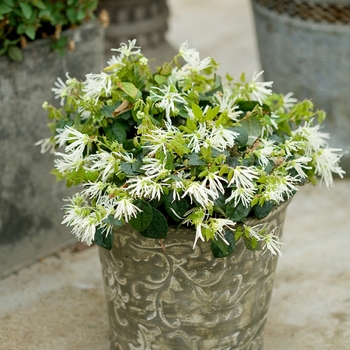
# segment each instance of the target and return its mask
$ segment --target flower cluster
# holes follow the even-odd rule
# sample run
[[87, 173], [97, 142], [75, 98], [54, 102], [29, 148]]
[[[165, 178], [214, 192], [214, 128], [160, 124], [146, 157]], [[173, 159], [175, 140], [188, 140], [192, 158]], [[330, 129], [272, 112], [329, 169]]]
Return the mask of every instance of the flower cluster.
[[71, 227], [74, 234], [89, 244], [95, 242], [107, 246], [113, 234], [113, 227], [129, 224], [146, 237], [165, 238], [169, 224], [195, 226], [194, 246], [198, 240], [210, 241], [220, 247], [232, 245], [232, 240], [244, 239], [248, 248], [269, 250], [273, 255], [280, 253], [280, 242], [273, 232], [267, 232], [262, 225], [250, 226], [245, 223], [247, 217], [263, 218], [276, 206], [292, 197], [303, 183], [315, 183], [318, 176], [328, 187], [333, 185], [332, 172], [342, 177], [344, 172], [338, 164], [342, 150], [327, 147], [329, 135], [320, 131], [320, 126], [314, 120], [322, 121], [325, 116], [323, 111], [314, 111], [312, 103], [307, 100], [299, 102], [289, 94], [285, 96], [274, 94], [271, 89], [272, 82], [258, 82], [261, 73], [255, 73], [249, 82], [243, 74], [237, 83], [228, 74], [225, 81], [215, 74], [217, 63], [209, 57], [201, 60], [198, 52], [185, 43], [181, 45], [179, 52], [170, 63], [165, 63], [153, 74], [135, 39], [115, 50], [119, 54], [110, 59], [106, 68], [99, 74], [88, 74], [85, 81], [79, 81], [68, 76], [65, 82], [59, 79], [53, 91], [62, 102], [59, 109], [45, 103], [44, 108], [48, 111], [52, 137], [41, 142], [44, 150], [57, 150], [54, 172], [59, 179], [65, 179], [68, 186], [81, 185], [81, 191], [67, 201], [63, 223]]

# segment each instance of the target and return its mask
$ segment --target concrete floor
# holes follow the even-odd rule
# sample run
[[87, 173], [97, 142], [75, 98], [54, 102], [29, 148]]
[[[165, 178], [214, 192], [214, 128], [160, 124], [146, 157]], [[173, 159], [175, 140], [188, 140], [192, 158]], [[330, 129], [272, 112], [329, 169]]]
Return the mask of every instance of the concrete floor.
[[[265, 350], [350, 350], [350, 232], [348, 222], [350, 215], [350, 178], [337, 181], [334, 189], [307, 186], [301, 189], [289, 206], [284, 232], [283, 256], [279, 259], [274, 290], [265, 335]], [[80, 251], [75, 246], [60, 252], [0, 281], [0, 350], [109, 350], [109, 335], [106, 309], [98, 256], [96, 246]], [[200, 51], [203, 57], [210, 55], [222, 63], [220, 70], [224, 75], [227, 70], [237, 79], [244, 70], [249, 77], [259, 66], [250, 4], [248, 0], [169, 0], [172, 13], [169, 23], [168, 42], [175, 47], [186, 40]]]

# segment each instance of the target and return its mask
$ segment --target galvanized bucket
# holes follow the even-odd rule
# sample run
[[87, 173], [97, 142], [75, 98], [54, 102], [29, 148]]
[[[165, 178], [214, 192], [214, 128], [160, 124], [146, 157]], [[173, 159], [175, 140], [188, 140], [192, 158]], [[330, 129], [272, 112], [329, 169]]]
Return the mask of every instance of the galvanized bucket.
[[[350, 151], [350, 6], [350, 0], [327, 1], [323, 0], [304, 1], [290, 0], [252, 0], [260, 58], [265, 80], [274, 81], [273, 87], [274, 91], [284, 93], [293, 92], [298, 99], [310, 98], [318, 109], [323, 109], [327, 112], [326, 131], [331, 133], [333, 146], [339, 147], [346, 151]], [[350, 174], [350, 153], [343, 157], [341, 165]]]
[[[153, 239], [146, 239], [128, 226], [116, 231], [112, 250], [99, 249], [107, 301], [111, 334], [111, 350], [173, 350], [177, 349], [202, 350], [263, 350], [263, 334], [273, 286], [277, 258], [272, 258], [269, 252], [247, 250], [243, 241], [239, 241], [232, 255], [225, 258], [213, 258], [209, 243], [199, 242], [193, 250], [194, 231], [190, 229], [170, 230], [166, 242], [157, 242]], [[272, 211], [266, 219], [249, 221], [250, 225], [261, 224], [269, 231], [275, 229], [275, 234], [281, 237], [287, 202]]]
[[137, 45], [145, 49], [151, 47], [157, 47], [165, 41], [165, 34], [168, 28], [167, 22], [169, 15], [169, 10], [166, 0], [99, 0], [98, 13], [104, 9], [109, 13], [110, 23], [106, 30], [106, 49], [110, 54], [110, 48], [118, 47], [120, 43], [137, 38]]

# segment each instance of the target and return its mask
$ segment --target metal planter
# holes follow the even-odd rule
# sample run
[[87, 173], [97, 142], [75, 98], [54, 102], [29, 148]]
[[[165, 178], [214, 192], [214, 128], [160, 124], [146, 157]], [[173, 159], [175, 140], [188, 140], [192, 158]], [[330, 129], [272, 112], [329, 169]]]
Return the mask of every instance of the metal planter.
[[[209, 244], [201, 242], [193, 249], [194, 230], [188, 229], [170, 229], [165, 242], [157, 242], [153, 239], [144, 238], [130, 227], [126, 226], [116, 232], [112, 250], [99, 249], [107, 301], [111, 334], [111, 350], [164, 350], [168, 349], [245, 350], [263, 350], [263, 333], [272, 291], [277, 258], [272, 258], [268, 252], [247, 250], [241, 239], [230, 257], [214, 259]], [[287, 202], [275, 209], [263, 220], [251, 220], [250, 225], [263, 224], [269, 231], [275, 229], [276, 235], [280, 236], [286, 212]]]
[[327, 133], [331, 133], [333, 146], [341, 148], [348, 153], [342, 158], [341, 165], [349, 175], [350, 171], [350, 58], [350, 0], [329, 1], [325, 0], [302, 1], [286, 0], [252, 0], [261, 65], [264, 72], [264, 80], [274, 81], [273, 87], [274, 91], [282, 93], [294, 92], [295, 97], [299, 99], [310, 98], [314, 103], [316, 108], [323, 109], [328, 113], [325, 123]]

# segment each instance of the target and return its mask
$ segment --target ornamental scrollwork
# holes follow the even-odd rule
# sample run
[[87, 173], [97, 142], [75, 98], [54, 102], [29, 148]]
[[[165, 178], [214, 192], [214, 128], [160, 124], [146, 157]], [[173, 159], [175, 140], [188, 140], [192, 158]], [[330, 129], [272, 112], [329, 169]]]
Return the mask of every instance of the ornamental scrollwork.
[[[263, 331], [273, 284], [274, 272], [277, 260], [261, 250], [251, 251], [246, 249], [243, 242], [238, 242], [234, 254], [226, 258], [216, 259], [212, 257], [211, 251], [207, 244], [201, 242], [192, 249], [193, 237], [187, 229], [169, 233], [165, 250], [152, 239], [141, 237], [139, 233], [127, 227], [115, 232], [114, 246], [111, 252], [100, 247], [100, 253], [112, 334], [112, 344], [118, 344], [117, 350], [164, 350], [168, 349], [257, 350], [262, 346]], [[262, 222], [268, 229], [277, 228], [274, 234], [281, 235], [284, 216], [284, 211], [276, 213], [267, 223]]]

